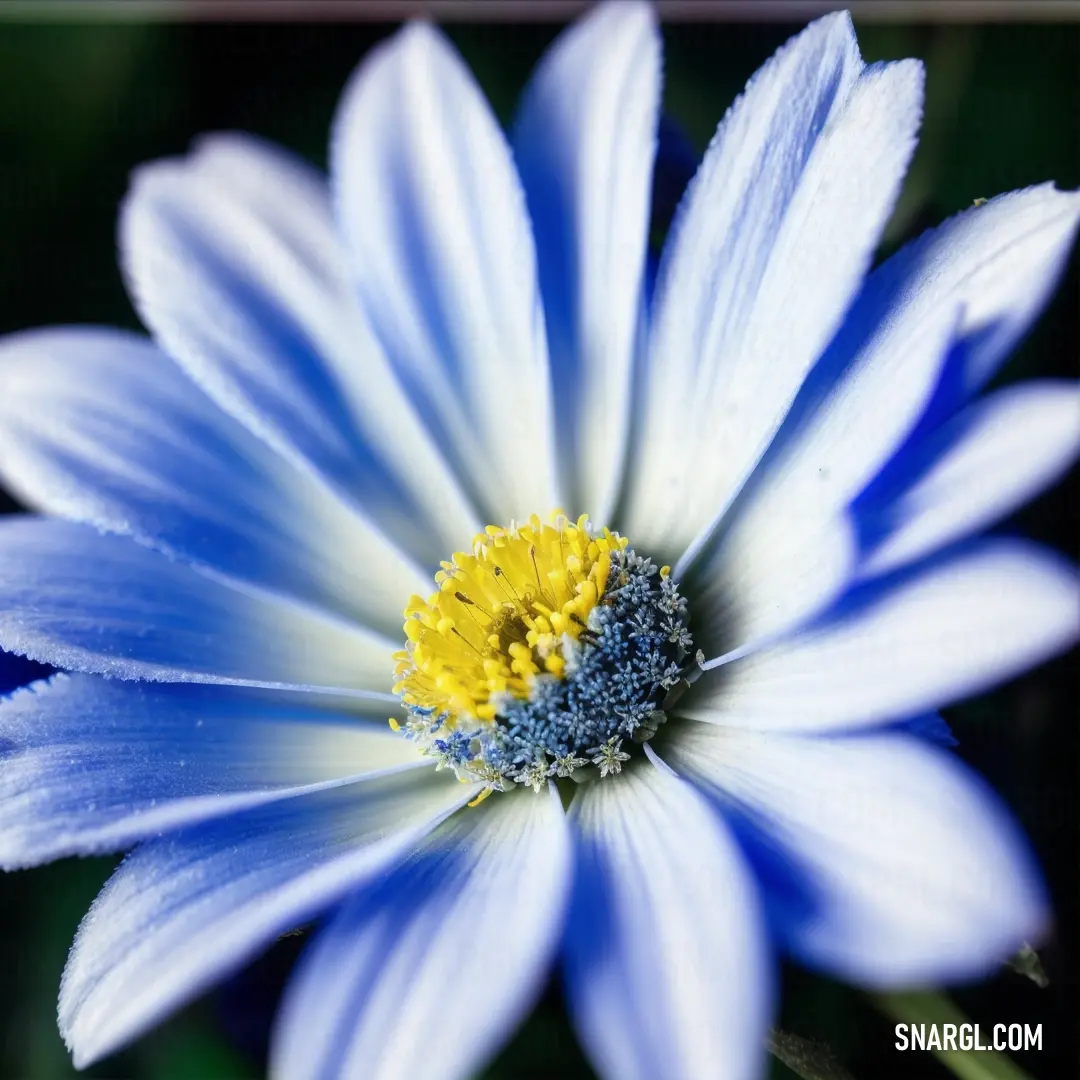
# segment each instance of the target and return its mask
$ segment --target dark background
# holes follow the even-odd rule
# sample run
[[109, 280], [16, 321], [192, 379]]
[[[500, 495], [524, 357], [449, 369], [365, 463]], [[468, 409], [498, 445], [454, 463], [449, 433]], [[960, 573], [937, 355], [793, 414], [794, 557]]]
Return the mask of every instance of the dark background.
[[[137, 326], [114, 265], [114, 223], [130, 169], [145, 159], [183, 152], [194, 135], [209, 129], [245, 129], [270, 137], [323, 165], [328, 126], [338, 92], [356, 61], [389, 27], [374, 25], [22, 25], [0, 22], [0, 332], [41, 324], [89, 322]], [[874, 25], [857, 26], [867, 60], [920, 56], [928, 66], [928, 90], [922, 142], [883, 247], [883, 252], [979, 198], [1052, 178], [1066, 188], [1080, 187], [1080, 25]], [[1080, 1018], [1077, 873], [1080, 847], [1076, 654], [946, 713], [960, 741], [958, 753], [988, 776], [1025, 825], [1048, 876], [1058, 918], [1057, 934], [1042, 950], [1051, 985], [1046, 990], [1007, 970], [989, 982], [955, 990], [955, 1000], [986, 1029], [997, 1022], [1042, 1023], [1044, 1049], [1016, 1059], [1038, 1080], [1080, 1076]], [[0, 1079], [55, 1080], [76, 1076], [55, 1029], [55, 1001], [64, 960], [74, 929], [116, 860], [76, 860], [0, 878]], [[257, 1077], [263, 1068], [268, 1027], [283, 978], [304, 940], [286, 937], [249, 970], [87, 1075], [165, 1080]], [[666, 24], [665, 104], [698, 152], [748, 77], [798, 26]], [[792, 968], [784, 973], [783, 1027], [827, 1043], [857, 1079], [947, 1077], [928, 1053], [895, 1053], [891, 1025], [863, 994]], [[505, 25], [449, 27], [503, 121], [509, 120], [517, 93], [556, 26]], [[484, 1076], [488, 1079], [592, 1076], [579, 1053], [555, 988]], [[1080, 348], [1077, 257], [1044, 318], [1000, 377], [1076, 376]], [[1008, 524], [1075, 556], [1080, 546], [1076, 473]], [[775, 1078], [793, 1075], [775, 1063]]]

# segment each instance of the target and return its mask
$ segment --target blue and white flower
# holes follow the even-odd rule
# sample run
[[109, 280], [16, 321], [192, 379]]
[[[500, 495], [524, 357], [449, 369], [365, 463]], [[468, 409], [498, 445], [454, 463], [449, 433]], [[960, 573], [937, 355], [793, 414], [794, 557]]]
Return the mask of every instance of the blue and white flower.
[[0, 344], [0, 464], [6, 484], [39, 512], [0, 523], [0, 646], [63, 670], [0, 703], [0, 863], [8, 868], [133, 847], [81, 926], [61, 986], [59, 1022], [79, 1067], [111, 1053], [295, 927], [329, 912], [286, 993], [271, 1060], [278, 1077], [468, 1078], [505, 1041], [559, 963], [580, 1042], [605, 1080], [759, 1076], [779, 954], [872, 988], [978, 977], [1047, 927], [1047, 899], [1021, 835], [991, 791], [925, 733], [937, 707], [993, 685], [1069, 646], [1079, 631], [1077, 576], [1056, 555], [1016, 539], [972, 539], [1064, 471], [1080, 443], [1078, 387], [1050, 380], [978, 394], [1045, 302], [1073, 241], [1080, 198], [1045, 185], [1002, 196], [959, 215], [869, 271], [915, 143], [923, 88], [919, 63], [863, 64], [846, 14], [818, 20], [764, 65], [723, 120], [672, 225], [654, 281], [647, 268], [650, 192], [660, 96], [660, 37], [648, 6], [603, 5], [560, 36], [531, 79], [508, 142], [451, 44], [428, 24], [410, 25], [371, 53], [348, 86], [334, 124], [329, 181], [284, 152], [242, 135], [217, 136], [137, 172], [120, 220], [122, 271], [151, 339], [93, 327], [25, 331]]

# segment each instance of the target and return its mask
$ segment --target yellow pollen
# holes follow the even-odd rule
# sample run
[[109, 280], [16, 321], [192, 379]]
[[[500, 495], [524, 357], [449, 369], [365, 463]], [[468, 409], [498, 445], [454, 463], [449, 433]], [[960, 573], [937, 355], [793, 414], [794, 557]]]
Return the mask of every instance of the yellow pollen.
[[432, 711], [432, 719], [445, 715], [443, 726], [448, 732], [464, 721], [471, 726], [494, 723], [499, 697], [526, 699], [537, 676], [564, 677], [566, 670], [565, 648], [586, 633], [589, 615], [605, 594], [613, 554], [626, 548], [627, 540], [605, 529], [595, 534], [584, 514], [574, 524], [558, 511], [547, 525], [534, 514], [527, 525], [506, 529], [490, 525], [474, 539], [471, 554], [456, 552], [434, 577], [438, 588], [427, 600], [413, 595], [405, 610], [406, 649], [395, 654], [395, 691], [406, 705]]

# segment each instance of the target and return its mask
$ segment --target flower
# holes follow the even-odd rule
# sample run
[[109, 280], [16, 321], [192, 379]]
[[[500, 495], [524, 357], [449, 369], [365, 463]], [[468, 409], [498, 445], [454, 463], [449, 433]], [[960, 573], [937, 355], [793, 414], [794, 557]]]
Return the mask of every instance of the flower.
[[654, 281], [646, 271], [650, 183], [659, 97], [660, 39], [647, 6], [603, 5], [561, 36], [531, 79], [508, 147], [460, 58], [431, 26], [412, 24], [370, 55], [347, 88], [334, 128], [330, 184], [284, 153], [245, 136], [219, 136], [137, 173], [121, 216], [120, 249], [128, 286], [153, 340], [105, 329], [54, 329], [13, 335], [0, 345], [0, 469], [11, 488], [44, 513], [0, 524], [0, 646], [64, 670], [0, 703], [0, 861], [8, 868], [134, 846], [82, 924], [60, 990], [60, 1026], [80, 1067], [107, 1055], [292, 928], [330, 911], [288, 990], [273, 1043], [275, 1075], [463, 1078], [484, 1062], [528, 1008], [558, 957], [582, 1044], [603, 1078], [753, 1076], [760, 1071], [778, 952], [872, 988], [979, 976], [1043, 930], [1049, 915], [1038, 874], [1014, 823], [989, 791], [945, 750], [933, 709], [1039, 663], [1077, 638], [1076, 574], [1053, 554], [1017, 540], [972, 538], [1063, 471], [1078, 449], [1078, 389], [1049, 381], [977, 394], [1047, 298], [1076, 231], [1080, 199], [1044, 185], [969, 209], [866, 274], [914, 144], [923, 79], [916, 62], [864, 66], [845, 14], [815, 21], [761, 70], [725, 118], [681, 204]]

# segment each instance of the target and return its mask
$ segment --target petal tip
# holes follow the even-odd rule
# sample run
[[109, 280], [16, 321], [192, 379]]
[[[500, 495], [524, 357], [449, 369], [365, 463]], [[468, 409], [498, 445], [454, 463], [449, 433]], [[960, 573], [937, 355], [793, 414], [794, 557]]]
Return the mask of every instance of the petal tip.
[[852, 48], [857, 56], [859, 56], [856, 31], [850, 11], [842, 9], [824, 15], [808, 24], [803, 33], [810, 33], [819, 34], [824, 37], [835, 38]]
[[654, 5], [646, 0], [621, 0], [617, 2], [608, 1], [597, 4], [584, 14], [577, 25], [596, 24], [602, 21], [628, 28], [638, 33], [654, 31], [658, 26], [658, 20]]

